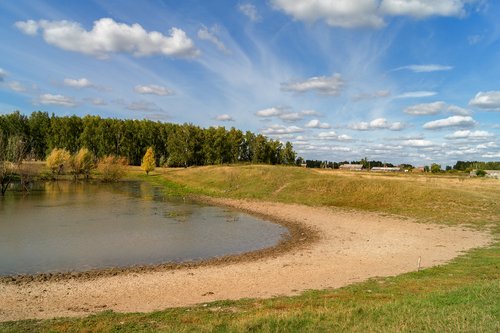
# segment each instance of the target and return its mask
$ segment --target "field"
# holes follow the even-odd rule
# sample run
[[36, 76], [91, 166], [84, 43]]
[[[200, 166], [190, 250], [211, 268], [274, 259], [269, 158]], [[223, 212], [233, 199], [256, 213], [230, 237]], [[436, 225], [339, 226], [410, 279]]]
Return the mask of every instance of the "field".
[[487, 248], [472, 250], [447, 264], [394, 277], [377, 278], [338, 289], [308, 291], [298, 296], [266, 299], [246, 299], [235, 301], [220, 301], [192, 307], [170, 309], [151, 313], [122, 314], [109, 311], [87, 317], [9, 322], [0, 324], [0, 332], [36, 331], [95, 332], [108, 331], [130, 332], [139, 331], [191, 332], [207, 331], [262, 331], [266, 332], [349, 331], [361, 332], [412, 331], [463, 332], [475, 331], [494, 332], [500, 331], [500, 250], [499, 246], [500, 224], [500, 182], [496, 180], [443, 175], [376, 174], [305, 169], [293, 167], [254, 166], [245, 165], [173, 169], [156, 169], [150, 176], [142, 175], [138, 169], [131, 169], [131, 177], [143, 179], [164, 187], [167, 193], [173, 195], [202, 195], [219, 198], [248, 199], [319, 206], [330, 206], [407, 217], [423, 223], [433, 223], [449, 225], [464, 225], [492, 233], [497, 241]]

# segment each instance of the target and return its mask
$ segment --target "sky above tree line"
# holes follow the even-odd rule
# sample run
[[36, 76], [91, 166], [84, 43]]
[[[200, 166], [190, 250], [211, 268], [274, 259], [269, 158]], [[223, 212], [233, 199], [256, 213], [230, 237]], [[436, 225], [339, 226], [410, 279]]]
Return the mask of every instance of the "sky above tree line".
[[254, 131], [275, 139], [292, 142], [299, 155], [308, 159], [333, 160], [358, 160], [362, 158], [420, 165], [432, 163], [451, 164], [458, 160], [500, 160], [500, 2], [491, 0], [373, 0], [155, 1], [19, 1], [0, 1], [0, 113], [46, 111], [60, 116], [93, 114], [104, 117], [152, 120], [177, 123], [189, 122], [203, 127], [222, 126]]

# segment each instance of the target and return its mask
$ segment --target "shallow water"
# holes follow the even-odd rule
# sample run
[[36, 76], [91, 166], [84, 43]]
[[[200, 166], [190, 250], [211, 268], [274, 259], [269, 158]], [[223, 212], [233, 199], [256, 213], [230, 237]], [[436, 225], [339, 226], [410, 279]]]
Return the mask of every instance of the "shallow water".
[[188, 202], [180, 198], [174, 199], [163, 196], [160, 188], [141, 182], [126, 182], [115, 184], [93, 184], [65, 182], [39, 184], [27, 195], [10, 191], [0, 201], [0, 275], [28, 274], [54, 272], [81, 271], [98, 268], [118, 267], [206, 259], [223, 255], [243, 253], [276, 245], [288, 231], [285, 227], [233, 210]]

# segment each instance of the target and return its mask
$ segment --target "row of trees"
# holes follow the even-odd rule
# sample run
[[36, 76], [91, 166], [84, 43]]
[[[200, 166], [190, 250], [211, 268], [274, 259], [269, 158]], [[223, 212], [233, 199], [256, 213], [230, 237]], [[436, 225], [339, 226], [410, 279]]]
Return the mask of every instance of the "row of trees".
[[465, 171], [469, 171], [474, 169], [477, 170], [500, 170], [500, 162], [490, 162], [468, 161], [457, 161], [455, 165], [453, 167], [454, 170]]
[[249, 131], [245, 132], [232, 128], [228, 130], [223, 127], [200, 128], [191, 124], [178, 124], [155, 122], [147, 120], [128, 120], [112, 119], [89, 115], [83, 117], [50, 115], [46, 112], [38, 111], [27, 116], [17, 111], [10, 114], [0, 116], [0, 134], [4, 142], [13, 137], [18, 137], [26, 143], [26, 153], [29, 158], [42, 160], [55, 148], [63, 148], [73, 154], [86, 147], [92, 155], [99, 158], [109, 155], [124, 156], [132, 165], [139, 165], [148, 147], [153, 147], [157, 165], [184, 166], [217, 164], [243, 162], [278, 164], [294, 164], [296, 157], [292, 144], [288, 142], [284, 145], [280, 142]]

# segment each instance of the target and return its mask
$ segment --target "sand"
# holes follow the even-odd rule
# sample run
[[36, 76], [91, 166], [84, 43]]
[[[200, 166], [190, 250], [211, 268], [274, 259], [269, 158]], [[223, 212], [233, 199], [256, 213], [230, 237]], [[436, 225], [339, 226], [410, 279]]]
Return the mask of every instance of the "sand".
[[0, 282], [0, 321], [67, 316], [82, 316], [106, 310], [121, 312], [143, 312], [210, 302], [217, 300], [248, 298], [267, 298], [280, 295], [295, 295], [309, 289], [336, 288], [378, 276], [391, 276], [417, 270], [419, 259], [421, 269], [445, 263], [467, 250], [488, 245], [493, 240], [490, 234], [459, 227], [447, 227], [440, 225], [424, 224], [402, 218], [364, 212], [255, 201], [241, 201], [225, 199], [206, 199], [213, 203], [233, 207], [264, 216], [277, 221], [286, 221], [314, 231], [314, 241], [302, 243], [296, 239], [297, 246], [288, 247], [282, 251], [270, 251], [249, 260], [236, 260], [221, 264], [177, 268], [122, 272], [115, 276], [109, 274], [95, 275], [86, 279], [65, 279], [16, 283]]

